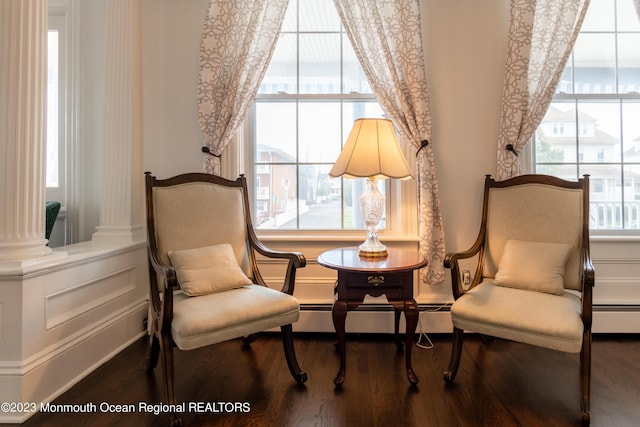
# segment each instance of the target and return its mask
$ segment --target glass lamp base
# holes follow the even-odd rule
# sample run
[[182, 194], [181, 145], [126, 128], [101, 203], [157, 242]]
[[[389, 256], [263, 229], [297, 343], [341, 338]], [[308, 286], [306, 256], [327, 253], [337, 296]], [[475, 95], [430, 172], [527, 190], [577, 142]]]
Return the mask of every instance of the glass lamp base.
[[359, 246], [359, 256], [365, 258], [383, 258], [388, 256], [387, 247], [379, 241], [376, 234], [373, 236], [369, 235], [366, 241]]
[[364, 243], [359, 246], [359, 256], [369, 258], [382, 258], [388, 256], [386, 246], [379, 241], [377, 227], [381, 219], [384, 210], [385, 200], [385, 196], [378, 190], [375, 178], [371, 177], [366, 180], [366, 190], [360, 197], [360, 204], [363, 217], [363, 221], [367, 228], [367, 237]]

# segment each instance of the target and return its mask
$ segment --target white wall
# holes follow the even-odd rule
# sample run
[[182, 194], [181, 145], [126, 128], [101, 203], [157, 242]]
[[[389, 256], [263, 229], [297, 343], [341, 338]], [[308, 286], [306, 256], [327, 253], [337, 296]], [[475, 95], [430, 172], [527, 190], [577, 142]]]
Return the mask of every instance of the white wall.
[[200, 150], [204, 144], [198, 125], [196, 94], [200, 39], [208, 2], [204, 0], [179, 1], [175, 0], [142, 0], [143, 107], [144, 169], [161, 178], [185, 172], [200, 172], [202, 168], [202, 154]]
[[509, 0], [491, 0], [479, 2], [472, 0], [450, 0], [448, 1], [426, 1], [424, 21], [425, 43], [428, 63], [433, 125], [433, 145], [436, 156], [447, 251], [466, 249], [472, 244], [477, 235], [481, 210], [483, 182], [485, 174], [495, 174], [496, 168], [497, 144], [509, 15]]

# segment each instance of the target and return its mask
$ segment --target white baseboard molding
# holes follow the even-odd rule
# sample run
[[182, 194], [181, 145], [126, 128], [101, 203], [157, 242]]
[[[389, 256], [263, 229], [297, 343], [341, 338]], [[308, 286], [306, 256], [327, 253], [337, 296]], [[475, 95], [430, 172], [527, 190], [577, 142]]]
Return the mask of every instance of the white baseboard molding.
[[603, 306], [599, 307], [594, 307], [593, 318], [593, 324], [592, 329], [593, 333], [640, 333], [640, 306]]
[[[640, 306], [594, 306], [593, 313], [593, 333], [640, 333]], [[393, 312], [390, 307], [379, 305], [368, 307], [361, 306], [358, 310], [349, 312], [346, 321], [346, 333], [393, 333], [394, 321]], [[295, 332], [323, 332], [335, 333], [331, 312], [331, 305], [325, 304], [307, 306], [303, 304], [298, 322], [293, 325]], [[420, 305], [420, 320], [416, 331], [428, 333], [452, 333], [452, 323], [448, 306], [424, 306]], [[401, 316], [400, 329], [404, 332], [404, 317]]]
[[[355, 311], [350, 311], [347, 316], [345, 329], [347, 333], [394, 333], [394, 314], [390, 307], [374, 305], [370, 307], [362, 307]], [[335, 332], [331, 314], [331, 305], [318, 305], [310, 307], [302, 307], [299, 320], [293, 326], [295, 332]], [[437, 310], [431, 307], [421, 307], [419, 321], [416, 332], [435, 333], [451, 333], [452, 329], [450, 315], [448, 310]], [[400, 331], [404, 333], [405, 327], [404, 316], [400, 318]]]

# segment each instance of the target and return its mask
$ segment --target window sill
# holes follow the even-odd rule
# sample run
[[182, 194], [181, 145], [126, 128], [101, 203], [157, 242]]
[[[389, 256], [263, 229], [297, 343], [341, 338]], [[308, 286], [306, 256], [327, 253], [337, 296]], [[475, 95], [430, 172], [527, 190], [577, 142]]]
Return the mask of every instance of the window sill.
[[[269, 242], [280, 242], [284, 241], [289, 242], [343, 242], [360, 243], [364, 241], [366, 237], [366, 233], [363, 229], [356, 232], [349, 231], [345, 232], [331, 231], [299, 230], [277, 231], [257, 230], [257, 235], [262, 241]], [[419, 236], [380, 233], [379, 238], [384, 243], [419, 243]]]
[[590, 233], [590, 242], [640, 242], [640, 232], [636, 231], [608, 230], [603, 230], [599, 231], [592, 230]]

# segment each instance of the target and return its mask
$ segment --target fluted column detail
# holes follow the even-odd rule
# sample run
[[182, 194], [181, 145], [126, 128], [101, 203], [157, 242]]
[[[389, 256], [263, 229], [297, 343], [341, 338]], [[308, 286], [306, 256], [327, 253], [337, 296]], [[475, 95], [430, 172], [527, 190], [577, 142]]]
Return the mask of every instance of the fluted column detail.
[[93, 241], [108, 238], [135, 240], [141, 236], [142, 226], [142, 188], [143, 176], [141, 168], [141, 109], [140, 44], [139, 26], [140, 22], [140, 0], [107, 0], [105, 103], [104, 130], [104, 138], [102, 146], [102, 191], [100, 225], [93, 237]]
[[51, 253], [45, 238], [45, 159], [47, 60], [47, 0], [1, 0], [0, 5], [0, 261], [15, 261], [36, 258]]

